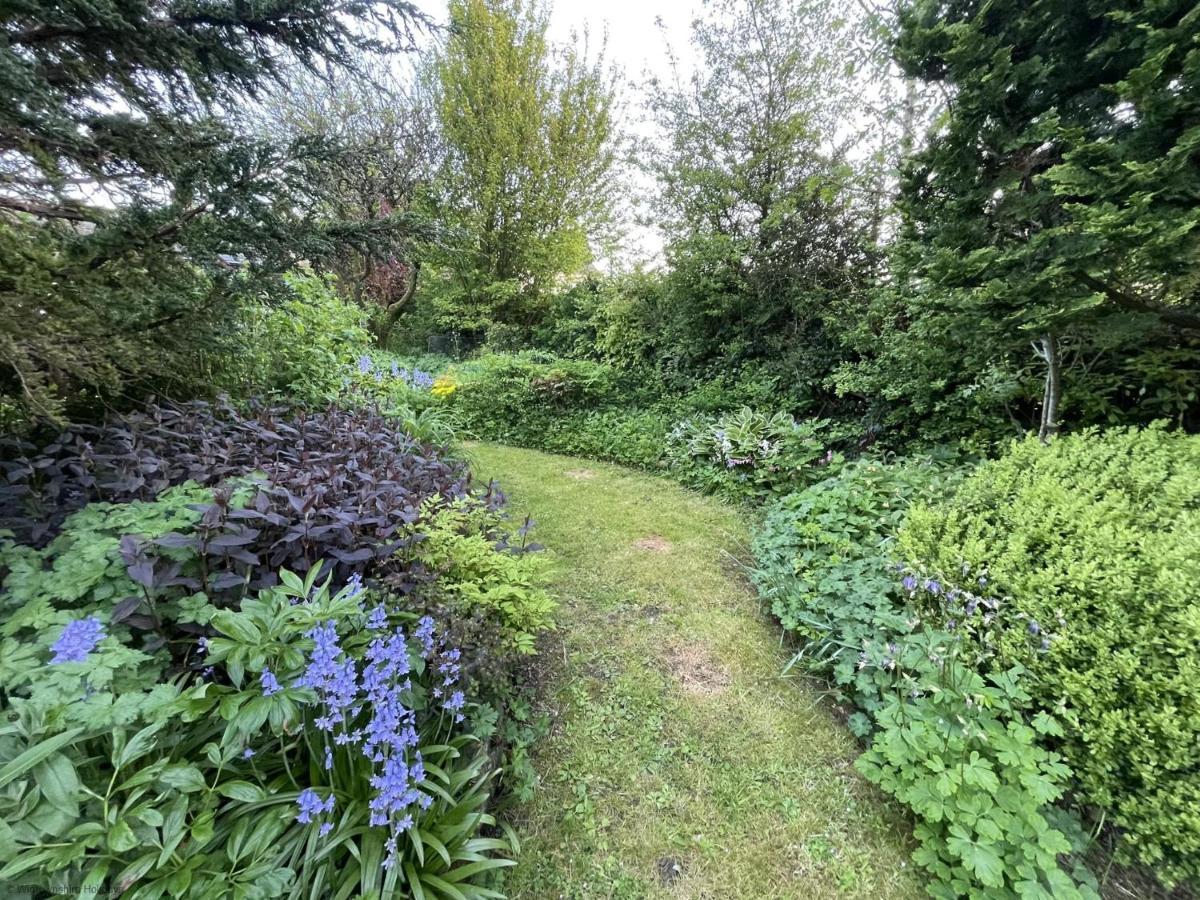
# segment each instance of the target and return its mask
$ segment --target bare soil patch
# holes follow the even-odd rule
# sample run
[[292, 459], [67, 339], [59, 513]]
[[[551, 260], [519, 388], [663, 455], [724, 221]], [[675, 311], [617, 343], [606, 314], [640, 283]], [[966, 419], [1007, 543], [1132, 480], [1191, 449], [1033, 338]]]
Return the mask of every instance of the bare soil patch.
[[732, 681], [730, 674], [712, 655], [707, 647], [701, 642], [672, 647], [668, 650], [665, 659], [671, 675], [678, 680], [686, 692], [701, 696], [709, 696], [722, 693], [728, 688]]
[[650, 535], [633, 542], [634, 548], [651, 552], [660, 553], [667, 553], [671, 551], [671, 544], [659, 535]]

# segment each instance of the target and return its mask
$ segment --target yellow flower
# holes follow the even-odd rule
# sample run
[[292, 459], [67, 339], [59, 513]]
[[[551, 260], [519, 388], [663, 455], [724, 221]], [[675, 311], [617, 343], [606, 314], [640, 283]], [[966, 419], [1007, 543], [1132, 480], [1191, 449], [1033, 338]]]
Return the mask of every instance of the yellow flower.
[[438, 398], [447, 398], [455, 392], [457, 385], [449, 375], [444, 374], [439, 376], [434, 382], [431, 388], [432, 395]]

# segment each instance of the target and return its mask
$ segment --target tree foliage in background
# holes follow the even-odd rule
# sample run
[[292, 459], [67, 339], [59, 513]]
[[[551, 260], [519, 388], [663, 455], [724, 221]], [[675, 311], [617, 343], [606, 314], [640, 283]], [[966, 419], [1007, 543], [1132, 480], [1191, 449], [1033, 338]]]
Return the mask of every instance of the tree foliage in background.
[[701, 61], [691, 79], [650, 84], [649, 109], [666, 136], [660, 150], [651, 155], [650, 169], [660, 182], [659, 214], [667, 235], [667, 256], [670, 266], [665, 354], [692, 369], [716, 359], [728, 364], [756, 358], [784, 359], [787, 373], [796, 380], [818, 381], [835, 359], [825, 321], [836, 303], [861, 292], [875, 268], [868, 247], [869, 213], [855, 193], [855, 174], [847, 158], [855, 137], [841, 128], [850, 110], [851, 84], [844, 70], [850, 53], [848, 25], [829, 4], [795, 0], [722, 0], [693, 25], [692, 41]]
[[523, 0], [454, 0], [450, 4], [450, 36], [433, 60], [438, 119], [447, 150], [436, 203], [437, 217], [452, 233], [440, 261], [440, 281], [431, 287], [438, 306], [438, 325], [447, 330], [480, 333], [495, 323], [525, 334], [545, 314], [544, 299], [559, 277], [579, 271], [591, 258], [590, 240], [610, 216], [617, 137], [613, 80], [601, 53], [595, 57], [576, 47], [554, 48], [547, 40], [548, 15], [540, 3]]
[[394, 243], [408, 231], [401, 216], [351, 223], [326, 218], [304, 175], [313, 160], [335, 156], [340, 149], [326, 138], [302, 138], [283, 145], [234, 134], [224, 111], [257, 97], [294, 61], [306, 67], [353, 67], [359, 54], [408, 47], [411, 27], [424, 21], [413, 5], [401, 0], [326, 5], [318, 0], [260, 0], [252, 3], [106, 0], [89, 2], [7, 4], [0, 16], [0, 392], [26, 415], [56, 417], [180, 382], [197, 357], [224, 341], [237, 294], [260, 276], [282, 271], [301, 259], [321, 260], [348, 245], [365, 249]]
[[395, 71], [384, 57], [364, 58], [360, 72], [329, 75], [295, 66], [286, 81], [251, 117], [251, 125], [284, 142], [316, 137], [334, 141], [340, 152], [309, 160], [306, 176], [325, 216], [336, 221], [370, 223], [402, 214], [411, 216], [414, 240], [405, 245], [361, 249], [350, 246], [328, 262], [339, 276], [343, 292], [370, 311], [374, 335], [380, 344], [387, 344], [401, 315], [410, 310], [419, 279], [426, 244], [437, 228], [424, 212], [425, 200], [441, 158], [441, 136], [435, 120], [432, 99], [425, 81]]
[[909, 74], [945, 88], [952, 100], [941, 124], [907, 168], [901, 204], [905, 227], [895, 255], [896, 278], [861, 324], [862, 343], [878, 354], [869, 365], [844, 373], [843, 389], [897, 401], [894, 421], [936, 418], [963, 430], [1011, 420], [1019, 431], [1032, 426], [1048, 436], [1062, 420], [1077, 422], [1143, 421], [1162, 416], [1195, 426], [1200, 382], [1200, 60], [1200, 9], [1190, 2], [956, 2], [950, 4], [917, 0], [902, 10], [896, 54]]

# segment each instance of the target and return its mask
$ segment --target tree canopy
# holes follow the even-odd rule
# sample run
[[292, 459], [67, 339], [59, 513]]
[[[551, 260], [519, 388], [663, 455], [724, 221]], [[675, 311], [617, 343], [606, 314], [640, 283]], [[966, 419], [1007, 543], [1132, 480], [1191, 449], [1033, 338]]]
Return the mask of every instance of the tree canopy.
[[972, 408], [985, 417], [1007, 410], [1018, 428], [1037, 421], [1043, 434], [1053, 432], [1064, 413], [1077, 420], [1108, 421], [1194, 416], [1200, 376], [1200, 165], [1200, 8], [1189, 2], [1109, 3], [917, 2], [902, 8], [896, 54], [909, 75], [943, 86], [950, 103], [927, 145], [908, 163], [900, 204], [905, 228], [895, 253], [897, 281], [875, 327], [884, 335], [876, 360], [844, 381], [847, 386], [913, 400], [918, 414]]
[[544, 298], [559, 276], [577, 271], [591, 259], [590, 240], [610, 214], [618, 137], [614, 114], [615, 88], [601, 52], [590, 58], [585, 47], [552, 48], [547, 39], [548, 14], [538, 3], [521, 0], [451, 0], [449, 36], [432, 61], [436, 107], [447, 152], [436, 195], [436, 214], [448, 230], [449, 253], [443, 257], [446, 280], [444, 317], [462, 331], [482, 330], [491, 322], [526, 332], [545, 313]]
[[407, 228], [401, 218], [352, 223], [325, 217], [302, 172], [310, 161], [340, 152], [329, 136], [307, 136], [282, 144], [238, 134], [227, 110], [262, 95], [292, 63], [312, 68], [355, 68], [362, 53], [392, 51], [410, 45], [413, 29], [426, 21], [411, 4], [397, 0], [328, 4], [315, 0], [265, 0], [253, 3], [104, 0], [98, 3], [7, 3], [0, 17], [0, 352], [5, 392], [17, 396], [37, 414], [56, 416], [74, 396], [118, 400], [132, 383], [169, 382], [197, 360], [171, 357], [172, 352], [219, 341], [228, 301], [239, 290], [253, 290], [252, 277], [283, 271], [303, 259], [320, 259], [342, 246], [395, 242]]

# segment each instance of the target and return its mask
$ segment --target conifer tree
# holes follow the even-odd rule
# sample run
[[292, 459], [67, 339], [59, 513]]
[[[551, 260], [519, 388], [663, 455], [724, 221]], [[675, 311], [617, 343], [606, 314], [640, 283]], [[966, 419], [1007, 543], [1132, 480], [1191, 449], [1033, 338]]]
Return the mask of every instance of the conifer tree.
[[47, 0], [13, 0], [0, 10], [0, 390], [38, 416], [60, 416], [74, 402], [114, 401], [178, 379], [196, 360], [175, 355], [219, 341], [235, 291], [255, 290], [255, 279], [281, 271], [301, 259], [318, 260], [339, 247], [402, 240], [406, 224], [400, 217], [350, 223], [322, 218], [305, 176], [307, 160], [339, 153], [338, 146], [320, 137], [303, 137], [286, 145], [240, 136], [228, 125], [231, 110], [255, 100], [293, 64], [319, 69], [353, 68], [361, 54], [404, 50], [424, 18], [405, 0]]
[[876, 361], [847, 373], [843, 388], [890, 394], [902, 416], [991, 417], [1007, 409], [1018, 428], [1033, 427], [1049, 438], [1063, 421], [1169, 418], [1196, 424], [1200, 386], [1200, 6], [1184, 0], [1149, 2], [1051, 0], [1032, 4], [1008, 0], [916, 0], [902, 10], [896, 55], [910, 75], [941, 86], [950, 100], [946, 115], [908, 167], [901, 203], [906, 227], [898, 251], [896, 289], [863, 331], [875, 333]]

